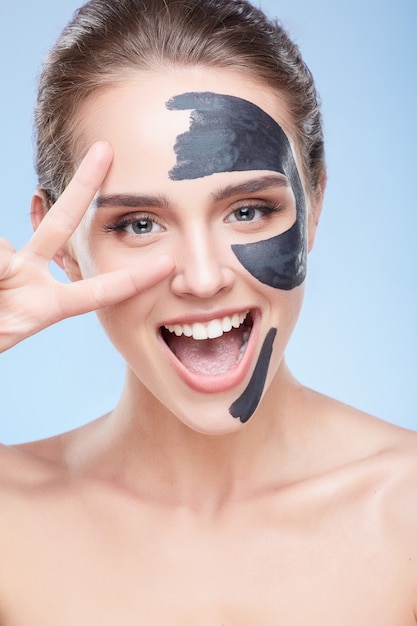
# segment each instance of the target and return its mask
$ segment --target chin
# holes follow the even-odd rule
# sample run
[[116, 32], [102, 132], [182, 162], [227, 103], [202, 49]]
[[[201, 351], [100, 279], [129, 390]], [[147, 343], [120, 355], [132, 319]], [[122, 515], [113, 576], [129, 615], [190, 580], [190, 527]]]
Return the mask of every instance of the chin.
[[180, 420], [187, 428], [196, 433], [206, 436], [219, 436], [232, 434], [241, 430], [246, 426], [238, 419], [233, 418], [226, 408], [223, 412], [215, 411], [211, 411], [209, 415], [206, 416], [199, 412], [198, 418], [191, 420], [188, 415], [186, 416], [176, 416], [176, 419]]

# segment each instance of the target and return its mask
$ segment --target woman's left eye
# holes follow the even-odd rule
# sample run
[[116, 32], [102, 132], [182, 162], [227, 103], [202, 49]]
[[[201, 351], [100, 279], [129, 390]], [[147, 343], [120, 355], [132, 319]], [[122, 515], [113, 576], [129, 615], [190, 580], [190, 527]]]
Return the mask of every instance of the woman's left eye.
[[263, 217], [274, 210], [272, 207], [264, 206], [244, 206], [234, 210], [226, 219], [226, 222], [249, 222], [257, 220]]

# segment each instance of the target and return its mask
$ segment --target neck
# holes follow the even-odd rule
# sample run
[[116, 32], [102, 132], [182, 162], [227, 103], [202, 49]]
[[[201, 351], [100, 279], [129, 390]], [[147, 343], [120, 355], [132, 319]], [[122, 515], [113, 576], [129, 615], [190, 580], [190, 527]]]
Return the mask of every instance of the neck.
[[[254, 496], [254, 492], [279, 482], [278, 467], [285, 467], [285, 458], [288, 454], [288, 424], [294, 425], [294, 409], [291, 398], [298, 394], [293, 391], [300, 388], [283, 364], [282, 371], [273, 382], [256, 414], [238, 431], [221, 435], [206, 435], [193, 431], [158, 403], [132, 374], [128, 374], [126, 384], [119, 403], [113, 412], [96, 423], [91, 433], [94, 437], [94, 473], [121, 484], [130, 491], [168, 503], [185, 505], [194, 509], [220, 509], [227, 501]], [[279, 407], [275, 400], [280, 397]]]

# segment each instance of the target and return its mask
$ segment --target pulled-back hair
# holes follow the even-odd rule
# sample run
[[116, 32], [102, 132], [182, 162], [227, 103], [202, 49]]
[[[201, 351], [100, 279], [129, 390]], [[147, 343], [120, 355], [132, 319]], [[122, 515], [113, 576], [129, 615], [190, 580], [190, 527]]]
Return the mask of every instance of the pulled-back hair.
[[39, 187], [45, 190], [50, 203], [55, 201], [74, 173], [74, 134], [77, 112], [89, 96], [103, 86], [122, 80], [127, 71], [193, 66], [228, 68], [243, 72], [250, 78], [264, 83], [284, 97], [292, 117], [308, 192], [314, 193], [324, 168], [323, 135], [319, 102], [312, 75], [302, 59], [298, 48], [279, 24], [270, 20], [258, 9], [245, 0], [90, 0], [76, 12], [47, 57], [41, 74], [35, 115], [36, 159]]

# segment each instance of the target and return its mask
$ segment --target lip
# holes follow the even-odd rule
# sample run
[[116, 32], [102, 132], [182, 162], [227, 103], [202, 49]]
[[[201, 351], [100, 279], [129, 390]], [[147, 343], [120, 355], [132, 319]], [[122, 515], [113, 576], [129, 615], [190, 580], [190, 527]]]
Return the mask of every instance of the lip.
[[197, 315], [187, 315], [180, 318], [174, 318], [166, 321], [161, 325], [190, 324], [197, 322], [207, 323], [214, 319], [221, 318], [249, 310], [253, 321], [253, 325], [245, 351], [241, 359], [237, 365], [225, 373], [214, 375], [201, 374], [189, 371], [174, 354], [169, 348], [163, 338], [160, 328], [158, 330], [158, 339], [171, 365], [178, 375], [186, 385], [196, 391], [203, 393], [219, 393], [227, 391], [243, 382], [247, 375], [251, 366], [259, 337], [261, 316], [259, 310], [249, 307], [240, 310], [232, 309]]

